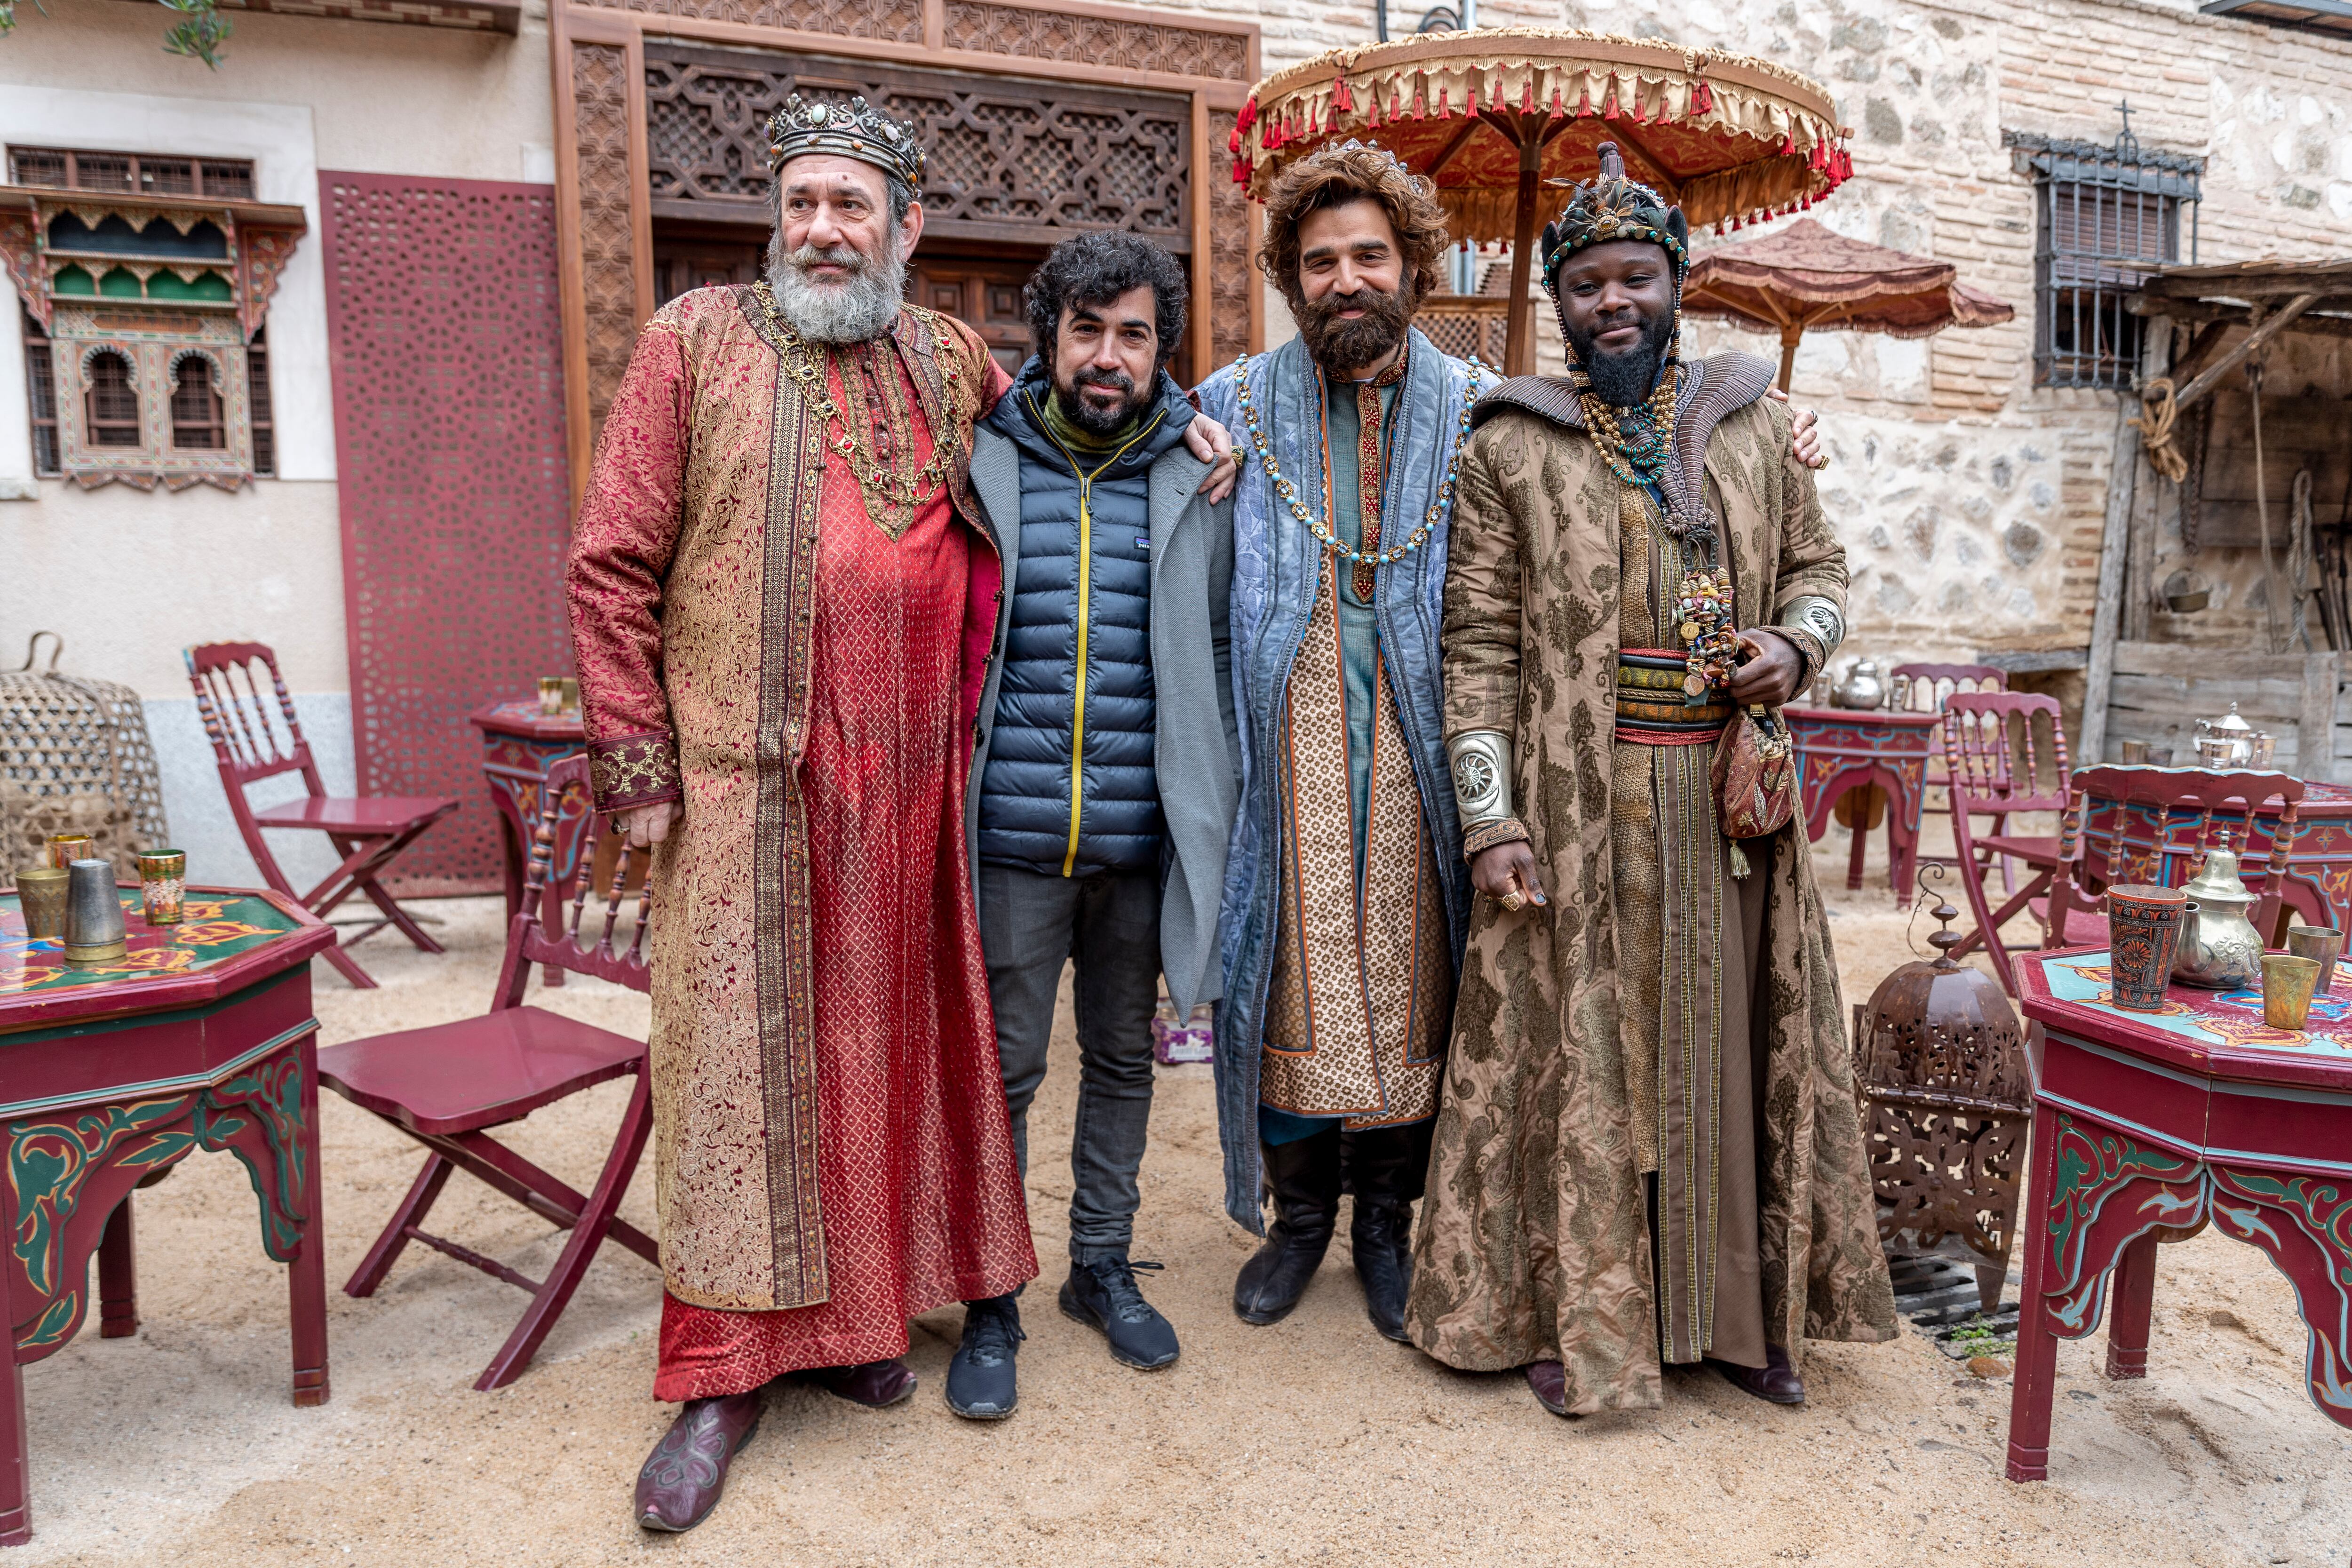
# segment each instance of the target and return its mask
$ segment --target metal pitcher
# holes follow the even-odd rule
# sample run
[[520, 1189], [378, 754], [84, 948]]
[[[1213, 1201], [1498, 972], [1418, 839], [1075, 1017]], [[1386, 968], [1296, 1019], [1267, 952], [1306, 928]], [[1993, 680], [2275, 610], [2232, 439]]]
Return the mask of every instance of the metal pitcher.
[[1838, 708], [1854, 710], [1875, 710], [1885, 706], [1888, 691], [1876, 661], [1861, 658], [1850, 666], [1844, 677], [1832, 689], [1832, 701]]
[[2216, 990], [2237, 989], [2259, 984], [2263, 942], [2247, 916], [2257, 897], [2247, 889], [2239, 876], [2240, 858], [2233, 849], [2231, 831], [2222, 828], [2199, 875], [2182, 889], [2189, 899], [2172, 972], [2173, 979], [2184, 984]]
[[2227, 714], [2219, 720], [2199, 720], [2194, 730], [2194, 745], [2201, 761], [2217, 766], [2238, 767], [2252, 765], [2254, 751], [2254, 728], [2240, 714], [2237, 702], [2232, 702]]

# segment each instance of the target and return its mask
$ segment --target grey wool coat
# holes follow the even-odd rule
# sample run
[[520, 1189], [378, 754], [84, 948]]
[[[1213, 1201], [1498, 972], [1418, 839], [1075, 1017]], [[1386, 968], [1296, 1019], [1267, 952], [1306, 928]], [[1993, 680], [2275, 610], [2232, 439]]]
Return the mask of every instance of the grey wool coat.
[[[1221, 996], [1223, 972], [1218, 958], [1218, 921], [1227, 847], [1240, 794], [1239, 741], [1232, 698], [1228, 636], [1233, 554], [1231, 500], [1212, 508], [1196, 492], [1208, 468], [1181, 443], [1157, 459], [1148, 479], [1150, 550], [1149, 638], [1155, 698], [1154, 760], [1167, 841], [1160, 929], [1160, 960], [1170, 995], [1181, 1012]], [[980, 782], [987, 766], [1021, 554], [1020, 458], [1013, 441], [983, 425], [977, 427], [970, 470], [971, 489], [997, 535], [1004, 565], [995, 635], [977, 721], [976, 751], [966, 803], [968, 840], [977, 859]]]

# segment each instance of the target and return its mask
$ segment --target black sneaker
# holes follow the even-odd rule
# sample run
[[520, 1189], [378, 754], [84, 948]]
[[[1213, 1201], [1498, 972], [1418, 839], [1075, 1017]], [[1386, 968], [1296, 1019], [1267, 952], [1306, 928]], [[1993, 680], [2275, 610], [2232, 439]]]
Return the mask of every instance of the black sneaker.
[[1066, 1316], [1104, 1331], [1115, 1360], [1137, 1369], [1156, 1370], [1176, 1361], [1181, 1349], [1171, 1324], [1142, 1298], [1134, 1277], [1137, 1270], [1159, 1270], [1164, 1267], [1157, 1262], [1132, 1263], [1123, 1255], [1109, 1255], [1084, 1264], [1074, 1263], [1069, 1278], [1059, 1292], [1059, 1305]]
[[993, 1421], [1007, 1418], [1017, 1408], [1017, 1346], [1026, 1336], [1021, 1328], [1016, 1296], [1007, 1295], [967, 1303], [967, 1316], [959, 1347], [950, 1362], [945, 1386], [946, 1400], [952, 1412], [967, 1419]]

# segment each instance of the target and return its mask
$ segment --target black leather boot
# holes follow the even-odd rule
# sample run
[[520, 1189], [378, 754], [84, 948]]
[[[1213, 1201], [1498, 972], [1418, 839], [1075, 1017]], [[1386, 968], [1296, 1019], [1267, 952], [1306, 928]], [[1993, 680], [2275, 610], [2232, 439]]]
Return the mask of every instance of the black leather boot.
[[1277, 1322], [1295, 1308], [1323, 1259], [1335, 1229], [1340, 1184], [1339, 1129], [1335, 1128], [1279, 1145], [1262, 1145], [1262, 1155], [1276, 1213], [1265, 1243], [1241, 1268], [1234, 1286], [1234, 1303], [1237, 1314], [1247, 1322], [1261, 1325]]
[[1343, 1134], [1346, 1183], [1354, 1194], [1350, 1232], [1355, 1269], [1365, 1292], [1368, 1315], [1380, 1333], [1396, 1342], [1409, 1342], [1402, 1322], [1411, 1285], [1412, 1201], [1423, 1188], [1431, 1122], [1427, 1120], [1402, 1127], [1377, 1129]]

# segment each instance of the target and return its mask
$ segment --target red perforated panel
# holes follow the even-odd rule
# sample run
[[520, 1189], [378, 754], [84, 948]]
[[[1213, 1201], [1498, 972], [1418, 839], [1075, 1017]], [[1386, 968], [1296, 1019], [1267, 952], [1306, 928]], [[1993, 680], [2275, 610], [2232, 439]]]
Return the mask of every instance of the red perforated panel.
[[485, 795], [480, 737], [465, 717], [481, 703], [533, 695], [536, 678], [573, 672], [562, 598], [568, 517], [554, 197], [551, 186], [322, 172], [320, 175], [357, 775], [362, 793], [460, 796], [466, 808], [435, 827], [399, 862], [395, 882], [409, 892], [488, 890], [499, 886], [496, 820]]

